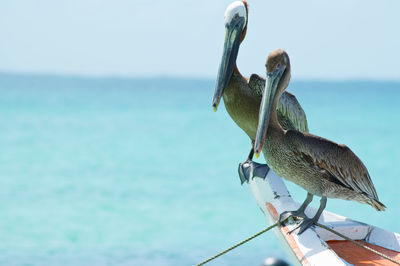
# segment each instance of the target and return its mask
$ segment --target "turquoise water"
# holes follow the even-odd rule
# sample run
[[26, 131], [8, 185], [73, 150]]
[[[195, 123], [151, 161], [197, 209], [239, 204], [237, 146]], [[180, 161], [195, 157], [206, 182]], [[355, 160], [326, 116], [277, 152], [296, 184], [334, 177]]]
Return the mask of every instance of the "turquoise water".
[[[237, 173], [237, 163], [247, 157], [250, 141], [232, 121], [222, 106], [215, 114], [210, 106], [214, 83], [212, 80], [136, 79], [94, 79], [35, 76], [0, 75], [0, 265], [192, 265], [264, 228], [266, 221], [246, 187], [241, 185]], [[348, 145], [366, 163], [381, 200], [389, 207], [386, 213], [378, 213], [368, 206], [340, 200], [329, 200], [326, 209], [391, 230], [400, 231], [398, 193], [400, 170], [400, 83], [356, 82], [292, 82], [290, 90], [296, 94], [307, 114], [311, 132]], [[268, 256], [285, 256], [272, 233], [266, 234], [220, 258], [209, 265], [257, 265]], [[293, 185], [288, 186], [296, 200], [302, 201], [307, 193]]]

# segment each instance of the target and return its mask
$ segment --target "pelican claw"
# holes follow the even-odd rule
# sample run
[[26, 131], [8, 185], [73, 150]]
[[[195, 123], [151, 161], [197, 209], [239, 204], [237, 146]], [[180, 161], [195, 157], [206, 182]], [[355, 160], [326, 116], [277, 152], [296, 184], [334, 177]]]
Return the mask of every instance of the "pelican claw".
[[306, 199], [297, 211], [288, 211], [281, 213], [280, 217], [279, 218], [278, 223], [280, 226], [282, 222], [292, 216], [302, 217], [302, 221], [293, 229], [287, 234], [289, 234], [296, 230], [298, 230], [298, 235], [302, 234], [302, 233], [316, 223], [319, 219], [322, 213], [326, 206], [327, 197], [323, 196], [320, 201], [320, 205], [316, 213], [313, 218], [308, 218], [305, 214], [304, 212], [306, 208], [312, 200], [313, 196], [311, 193], [308, 193]]
[[288, 233], [290, 234], [295, 231], [298, 230], [298, 235], [302, 234], [303, 232], [315, 224], [315, 222], [316, 222], [314, 218], [310, 218], [312, 219], [305, 217], [307, 218], [303, 218], [303, 220], [293, 229]]

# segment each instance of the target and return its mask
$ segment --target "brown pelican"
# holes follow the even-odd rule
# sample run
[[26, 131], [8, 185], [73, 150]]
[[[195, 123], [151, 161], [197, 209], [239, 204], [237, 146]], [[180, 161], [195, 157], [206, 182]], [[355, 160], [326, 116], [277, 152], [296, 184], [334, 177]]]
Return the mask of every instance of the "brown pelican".
[[[240, 44], [244, 40], [247, 31], [248, 13], [248, 5], [246, 1], [235, 1], [228, 6], [225, 13], [225, 38], [222, 59], [220, 65], [214, 94], [212, 104], [213, 110], [216, 111], [222, 96], [228, 113], [238, 126], [248, 135], [253, 143], [255, 139], [257, 130], [259, 108], [264, 88], [266, 83], [265, 79], [255, 74], [251, 75], [250, 79], [243, 77], [240, 73], [236, 65], [236, 61]], [[294, 95], [286, 91], [280, 99], [277, 112], [279, 121], [285, 129], [293, 129], [308, 132], [307, 120], [304, 112]], [[250, 153], [247, 161], [239, 165], [239, 173], [242, 183], [250, 176], [253, 176], [253, 172], [258, 176], [265, 176], [269, 168], [251, 161], [253, 154], [253, 148]]]
[[[379, 200], [374, 186], [366, 168], [359, 158], [347, 147], [317, 136], [291, 129], [286, 130], [280, 126], [276, 109], [279, 99], [290, 82], [290, 62], [286, 51], [279, 49], [272, 52], [268, 57], [266, 65], [267, 73], [267, 85], [264, 91], [260, 112], [257, 135], [254, 146], [255, 153], [257, 158], [262, 149], [268, 165], [280, 176], [295, 183], [308, 191], [307, 198], [298, 210], [284, 213], [279, 217], [279, 223], [285, 220], [290, 216], [298, 216], [304, 218], [298, 227], [300, 234], [310, 226], [317, 221], [326, 205], [327, 197], [351, 200], [370, 205], [378, 211], [383, 211], [386, 207]], [[307, 218], [304, 213], [305, 209], [312, 200], [313, 195], [322, 197], [319, 209], [312, 219]]]

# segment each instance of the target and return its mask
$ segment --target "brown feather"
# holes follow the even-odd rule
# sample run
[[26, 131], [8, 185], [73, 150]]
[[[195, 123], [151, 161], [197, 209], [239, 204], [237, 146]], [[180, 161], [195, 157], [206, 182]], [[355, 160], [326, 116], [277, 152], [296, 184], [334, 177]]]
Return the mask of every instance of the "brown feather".
[[312, 166], [318, 167], [327, 171], [335, 179], [346, 187], [358, 192], [363, 192], [373, 199], [378, 200], [378, 196], [368, 172], [366, 168], [362, 162], [347, 146], [338, 144], [329, 140], [317, 136], [296, 131], [290, 130], [286, 134], [297, 148], [297, 152], [303, 156], [308, 158], [306, 161]]

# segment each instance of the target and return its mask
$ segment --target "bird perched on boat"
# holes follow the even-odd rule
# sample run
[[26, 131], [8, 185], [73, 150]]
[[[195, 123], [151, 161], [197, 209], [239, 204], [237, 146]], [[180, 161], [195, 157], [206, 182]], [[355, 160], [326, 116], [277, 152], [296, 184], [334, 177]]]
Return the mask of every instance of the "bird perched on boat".
[[[304, 218], [297, 227], [300, 234], [317, 221], [326, 205], [327, 198], [338, 198], [368, 204], [379, 211], [384, 211], [386, 207], [379, 201], [378, 196], [367, 169], [361, 161], [347, 146], [336, 143], [321, 137], [291, 129], [287, 130], [283, 128], [279, 122], [276, 108], [280, 98], [289, 83], [291, 70], [289, 57], [284, 50], [279, 49], [270, 53], [266, 62], [267, 78], [267, 85], [264, 91], [260, 112], [257, 134], [254, 146], [256, 158], [262, 150], [270, 168], [280, 176], [300, 186], [308, 191], [307, 198], [297, 211], [283, 212], [279, 218], [279, 224], [290, 216], [296, 216]], [[314, 195], [321, 197], [320, 206], [314, 217], [310, 219], [303, 212], [312, 200]]]
[[[247, 134], [253, 143], [256, 137], [259, 109], [263, 91], [265, 86], [265, 79], [255, 74], [251, 75], [250, 79], [243, 77], [237, 67], [236, 63], [239, 47], [246, 35], [248, 20], [248, 5], [246, 1], [235, 1], [228, 6], [225, 13], [225, 35], [223, 53], [219, 68], [212, 104], [213, 110], [216, 111], [222, 96], [227, 111], [236, 124]], [[293, 129], [301, 131], [308, 132], [308, 127], [305, 113], [294, 95], [288, 92], [284, 92], [277, 106], [279, 123], [286, 129]], [[265, 177], [269, 169], [268, 166], [252, 162], [253, 152], [252, 148], [247, 160], [239, 165], [239, 173], [242, 183], [254, 174], [261, 177]]]

